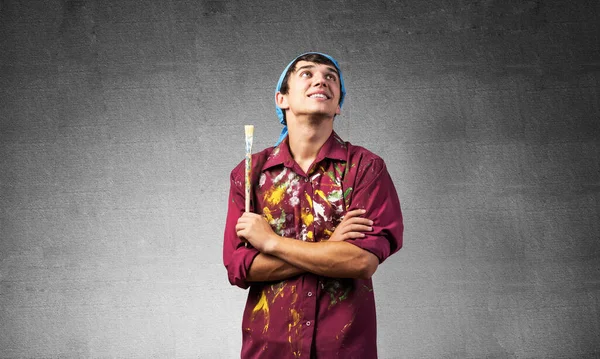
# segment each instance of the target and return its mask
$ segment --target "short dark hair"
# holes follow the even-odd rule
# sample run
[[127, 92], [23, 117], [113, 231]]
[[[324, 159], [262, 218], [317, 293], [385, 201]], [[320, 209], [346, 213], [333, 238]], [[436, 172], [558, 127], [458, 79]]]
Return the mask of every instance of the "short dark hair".
[[[279, 92], [283, 94], [287, 94], [289, 90], [289, 83], [288, 85], [290, 75], [296, 71], [296, 66], [298, 62], [303, 61], [311, 62], [319, 64], [323, 64], [332, 66], [335, 70], [339, 78], [339, 73], [336, 66], [331, 60], [324, 56], [320, 54], [316, 53], [308, 53], [297, 58], [290, 66], [283, 79]], [[340, 84], [340, 91], [341, 89], [341, 82]]]

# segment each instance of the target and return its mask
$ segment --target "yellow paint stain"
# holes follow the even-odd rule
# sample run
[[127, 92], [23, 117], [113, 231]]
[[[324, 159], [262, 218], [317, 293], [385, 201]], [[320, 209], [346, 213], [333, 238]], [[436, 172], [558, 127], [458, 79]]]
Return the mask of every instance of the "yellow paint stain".
[[306, 197], [308, 204], [309, 202], [309, 206], [312, 210], [313, 206], [312, 199], [307, 192], [306, 194], [305, 192], [305, 197]]
[[333, 233], [334, 232], [328, 229], [324, 229], [323, 233], [324, 233], [325, 236], [330, 237]]
[[314, 236], [313, 231], [308, 231], [307, 235], [307, 239], [313, 240], [314, 238]]
[[290, 309], [290, 314], [292, 321], [292, 322], [288, 324], [289, 328], [290, 331], [299, 324], [300, 320], [300, 315], [297, 310], [293, 309]]
[[277, 288], [271, 301], [271, 303], [272, 305], [278, 296], [279, 296], [283, 298], [284, 296], [283, 290], [285, 289], [286, 285], [285, 283], [278, 288]]
[[254, 320], [258, 312], [262, 312], [264, 317], [265, 323], [265, 325], [263, 329], [263, 333], [266, 333], [268, 331], [269, 323], [269, 309], [268, 302], [265, 290], [264, 289], [261, 293], [259, 300], [254, 308], [253, 307], [252, 313], [251, 320]]
[[292, 305], [296, 303], [298, 298], [298, 293], [296, 291], [296, 285], [290, 287], [290, 289], [291, 301], [290, 301]]
[[322, 190], [316, 189], [314, 192], [326, 202], [324, 203], [330, 204], [330, 203], [327, 198], [325, 194]]
[[345, 325], [344, 326], [341, 330], [339, 334], [336, 335], [336, 340], [340, 340], [339, 339], [340, 334], [344, 334], [345, 336], [345, 332], [347, 328], [351, 325], [352, 325], [353, 321], [352, 319], [350, 322]]
[[312, 210], [313, 206], [312, 199], [307, 193], [304, 193], [310, 208], [307, 210], [302, 210], [301, 214], [301, 218], [304, 225], [308, 227], [312, 224], [314, 220], [314, 215], [313, 217]]
[[301, 343], [297, 340], [300, 336], [300, 330], [299, 323], [300, 325], [301, 316], [299, 312], [292, 308], [290, 310], [290, 315], [291, 321], [288, 325], [288, 330], [289, 334], [288, 336], [288, 340], [290, 344], [290, 347], [295, 358], [301, 358]]
[[266, 206], [263, 210], [263, 213], [268, 223], [272, 223], [273, 221], [273, 217], [271, 213], [271, 210], [267, 207]]
[[308, 213], [303, 211], [301, 214], [301, 218], [304, 225], [308, 227], [309, 226], [313, 223], [314, 219], [312, 212], [308, 212]]
[[276, 205], [280, 203], [282, 200], [285, 194], [285, 188], [282, 186], [278, 186], [271, 189], [265, 193], [264, 198], [268, 203], [272, 205]]

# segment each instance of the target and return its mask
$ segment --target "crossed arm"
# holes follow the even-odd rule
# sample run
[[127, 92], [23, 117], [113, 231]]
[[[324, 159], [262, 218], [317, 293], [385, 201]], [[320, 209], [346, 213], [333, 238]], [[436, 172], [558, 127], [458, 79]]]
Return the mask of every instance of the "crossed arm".
[[349, 211], [328, 240], [319, 242], [306, 242], [279, 236], [273, 232], [272, 228], [262, 216], [254, 213], [244, 213], [238, 220], [236, 227], [236, 232], [239, 237], [244, 239], [260, 252], [253, 260], [246, 278], [249, 282], [282, 280], [305, 272], [309, 272], [319, 275], [341, 278], [370, 278], [378, 267], [379, 259], [375, 255], [368, 251], [346, 242], [345, 240], [365, 237], [364, 233], [372, 230], [372, 221], [362, 217], [364, 210]]

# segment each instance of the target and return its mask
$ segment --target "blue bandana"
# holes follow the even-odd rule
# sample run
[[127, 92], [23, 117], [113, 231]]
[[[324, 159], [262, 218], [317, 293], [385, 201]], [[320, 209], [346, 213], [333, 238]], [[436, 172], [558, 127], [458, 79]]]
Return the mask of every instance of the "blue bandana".
[[[341, 109], [345, 96], [346, 92], [343, 79], [341, 70], [337, 61], [330, 56], [326, 54], [317, 52], [308, 52], [302, 54], [298, 56], [288, 64], [281, 74], [275, 90], [275, 93], [279, 92], [281, 88], [284, 78], [290, 67], [299, 57], [309, 54], [318, 54], [323, 56], [330, 60], [334, 65], [338, 72], [339, 76], [341, 92], [339, 105]], [[283, 139], [287, 136], [288, 132], [284, 117], [284, 111], [278, 107], [276, 102], [275, 106], [278, 118], [280, 123], [284, 125], [280, 136], [275, 146], [279, 145]]]

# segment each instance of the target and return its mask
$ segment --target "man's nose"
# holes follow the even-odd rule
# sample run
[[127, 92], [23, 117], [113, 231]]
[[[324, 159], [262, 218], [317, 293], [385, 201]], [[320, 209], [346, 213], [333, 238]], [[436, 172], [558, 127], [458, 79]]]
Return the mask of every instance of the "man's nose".
[[313, 85], [318, 85], [327, 86], [326, 75], [319, 72], [316, 72], [313, 76]]

